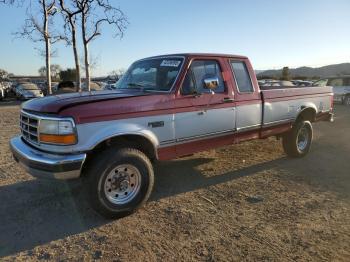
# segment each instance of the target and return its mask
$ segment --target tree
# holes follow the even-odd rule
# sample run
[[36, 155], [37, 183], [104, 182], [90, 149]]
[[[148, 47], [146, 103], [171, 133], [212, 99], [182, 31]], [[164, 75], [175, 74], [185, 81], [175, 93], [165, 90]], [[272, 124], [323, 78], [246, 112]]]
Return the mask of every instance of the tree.
[[120, 79], [125, 73], [127, 71], [123, 68], [119, 68], [121, 69], [113, 70], [113, 71], [109, 73], [109, 75], [116, 79]]
[[[61, 69], [60, 65], [54, 64], [53, 63], [50, 67], [51, 75], [52, 80], [58, 81], [60, 78], [60, 73], [62, 69]], [[38, 70], [40, 76], [46, 76], [46, 66], [44, 66], [42, 67]]]
[[8, 76], [8, 72], [2, 69], [0, 69], [0, 79], [6, 79]]
[[289, 67], [283, 67], [282, 71], [282, 75], [281, 80], [286, 80], [286, 81], [290, 80], [290, 76]]
[[[100, 57], [92, 55], [89, 55], [89, 61], [90, 73], [94, 71], [94, 70], [98, 68], [99, 64]], [[86, 71], [85, 60], [86, 59], [82, 58], [81, 61], [82, 66], [81, 67], [82, 71]]]
[[[76, 70], [76, 91], [81, 91], [81, 83], [80, 68], [80, 64], [77, 45], [77, 29], [76, 27], [77, 15], [81, 13], [83, 11], [82, 10], [76, 7], [73, 11], [72, 8], [74, 8], [70, 3], [69, 7], [66, 3], [67, 1], [63, 0], [59, 0], [61, 12], [63, 16], [65, 22], [64, 26], [67, 44], [72, 45], [73, 51]], [[70, 35], [70, 37], [67, 36]]]
[[[47, 80], [48, 92], [50, 94], [52, 93], [51, 82], [51, 45], [62, 39], [59, 35], [55, 34], [50, 28], [52, 25], [52, 17], [56, 14], [57, 10], [56, 5], [56, 0], [38, 0], [34, 2], [37, 4], [33, 5], [31, 0], [27, 11], [27, 17], [23, 26], [21, 30], [15, 34], [18, 36], [27, 38], [34, 42], [45, 42], [45, 51], [44, 51], [46, 59], [46, 76]], [[38, 15], [33, 13], [32, 8], [33, 6], [36, 7], [36, 11], [41, 14], [40, 20], [37, 19]]]
[[62, 70], [59, 75], [60, 75], [60, 79], [63, 81], [75, 81], [77, 73], [76, 69], [69, 69], [69, 68], [66, 70]]
[[123, 12], [118, 8], [114, 7], [110, 4], [108, 0], [74, 0], [77, 8], [81, 10], [81, 30], [84, 49], [84, 57], [86, 81], [86, 85], [90, 92], [90, 77], [91, 79], [90, 70], [89, 45], [91, 41], [92, 41], [102, 34], [101, 27], [105, 24], [112, 26], [115, 32], [115, 36], [123, 37], [124, 32], [126, 29], [127, 19]]

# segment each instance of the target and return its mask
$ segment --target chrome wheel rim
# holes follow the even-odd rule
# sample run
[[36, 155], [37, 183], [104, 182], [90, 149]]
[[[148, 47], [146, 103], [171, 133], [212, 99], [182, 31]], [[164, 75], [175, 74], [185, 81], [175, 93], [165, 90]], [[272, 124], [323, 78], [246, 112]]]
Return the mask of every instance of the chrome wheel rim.
[[309, 135], [308, 128], [305, 126], [304, 126], [299, 130], [297, 138], [297, 146], [299, 151], [304, 151], [306, 149], [309, 142]]
[[126, 204], [132, 201], [139, 192], [141, 183], [141, 175], [139, 171], [135, 166], [128, 164], [122, 164], [114, 168], [107, 176], [104, 185], [104, 191], [107, 198], [111, 203], [119, 205]]

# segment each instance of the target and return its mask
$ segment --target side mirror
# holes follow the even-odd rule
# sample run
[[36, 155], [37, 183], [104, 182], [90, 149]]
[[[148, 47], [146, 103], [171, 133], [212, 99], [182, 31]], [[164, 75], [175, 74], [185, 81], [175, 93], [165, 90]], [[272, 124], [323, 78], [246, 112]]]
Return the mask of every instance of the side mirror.
[[219, 85], [219, 81], [218, 77], [210, 77], [212, 78], [208, 78], [204, 79], [204, 88], [212, 90], [217, 88]]

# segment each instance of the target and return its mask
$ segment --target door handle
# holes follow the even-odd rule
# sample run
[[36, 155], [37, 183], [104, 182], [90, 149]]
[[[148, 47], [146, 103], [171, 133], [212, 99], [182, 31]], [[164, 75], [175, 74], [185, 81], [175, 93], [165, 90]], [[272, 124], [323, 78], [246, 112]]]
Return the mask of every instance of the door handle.
[[223, 100], [224, 103], [227, 103], [234, 102], [234, 99], [233, 98], [225, 97]]
[[196, 114], [200, 115], [203, 115], [207, 112], [203, 111], [201, 111]]

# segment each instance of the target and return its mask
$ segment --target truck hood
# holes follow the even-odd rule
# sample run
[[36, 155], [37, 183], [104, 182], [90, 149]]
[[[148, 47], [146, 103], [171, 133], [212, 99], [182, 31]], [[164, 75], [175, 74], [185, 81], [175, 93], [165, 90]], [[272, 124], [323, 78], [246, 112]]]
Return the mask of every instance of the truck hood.
[[143, 96], [153, 94], [149, 93], [142, 92], [138, 90], [123, 90], [111, 91], [107, 90], [105, 91], [96, 91], [76, 93], [68, 93], [64, 94], [47, 96], [42, 98], [37, 98], [29, 101], [22, 104], [22, 109], [27, 111], [54, 114], [58, 114], [62, 110], [79, 105], [84, 104], [92, 103], [109, 100], [112, 100], [130, 97]]

